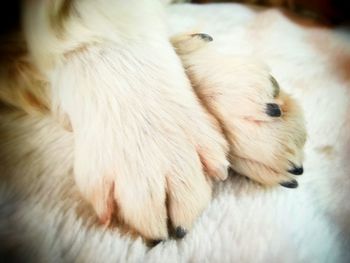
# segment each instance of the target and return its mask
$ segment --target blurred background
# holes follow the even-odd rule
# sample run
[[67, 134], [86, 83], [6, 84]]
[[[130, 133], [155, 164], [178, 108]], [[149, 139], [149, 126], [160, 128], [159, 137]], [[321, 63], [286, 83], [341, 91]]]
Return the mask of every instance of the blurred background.
[[342, 23], [349, 20], [350, 16], [350, 1], [344, 0], [233, 0], [229, 1], [215, 0], [183, 0], [178, 2], [188, 2], [197, 3], [204, 4], [202, 3], [225, 2], [234, 2], [250, 4], [258, 5], [263, 6], [273, 6], [285, 8], [294, 12], [300, 15], [314, 18], [328, 24], [337, 24]]
[[[327, 24], [334, 25], [350, 21], [350, 1], [346, 0], [232, 0], [228, 1], [218, 0], [174, 0], [165, 2], [188, 2], [202, 4], [208, 3], [231, 2], [243, 3], [264, 6], [270, 6], [281, 7], [292, 11], [299, 15], [313, 18]], [[21, 0], [13, 0], [11, 1], [6, 1], [6, 7], [0, 9], [0, 36], [19, 27], [20, 5]]]

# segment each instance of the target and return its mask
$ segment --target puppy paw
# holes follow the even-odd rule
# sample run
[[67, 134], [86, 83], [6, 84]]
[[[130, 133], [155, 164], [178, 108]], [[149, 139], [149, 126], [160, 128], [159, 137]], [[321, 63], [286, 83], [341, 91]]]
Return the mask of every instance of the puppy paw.
[[291, 188], [298, 187], [296, 176], [303, 174], [303, 148], [306, 138], [306, 134], [302, 112], [295, 100], [281, 90], [278, 83], [265, 65], [251, 58], [222, 55], [210, 48], [208, 44], [212, 39], [205, 34], [189, 34], [173, 37], [172, 43], [180, 56], [197, 94], [207, 109], [220, 122], [230, 146], [230, 161], [232, 169], [264, 185], [280, 185]]
[[[226, 157], [228, 149], [227, 143], [220, 131], [218, 123], [207, 114], [197, 100], [180, 62], [173, 51], [171, 45], [167, 42], [161, 51], [145, 45], [138, 50], [133, 49], [122, 54], [113, 47], [91, 47], [71, 55], [65, 66], [59, 71], [57, 79], [62, 92], [71, 92], [72, 96], [62, 104], [70, 119], [75, 140], [75, 162], [74, 169], [76, 181], [82, 194], [92, 205], [101, 221], [107, 225], [116, 217], [148, 240], [163, 240], [169, 238], [168, 228], [173, 228], [175, 235], [181, 238], [190, 230], [195, 220], [207, 205], [211, 198], [211, 179], [224, 180], [227, 176], [229, 164]], [[158, 64], [162, 59], [167, 59], [168, 68]], [[139, 69], [136, 75], [130, 74], [133, 69]]]
[[[227, 137], [231, 146], [231, 163], [232, 167], [235, 171], [263, 184], [270, 185], [280, 184], [285, 187], [290, 188], [296, 188], [298, 184], [295, 176], [300, 176], [303, 172], [303, 148], [306, 138], [306, 134], [302, 114], [298, 105], [291, 97], [281, 91], [276, 97], [272, 108], [267, 107], [266, 114], [272, 119], [262, 121], [261, 118], [253, 116], [245, 116], [236, 120], [230, 119], [228, 115], [222, 115], [222, 120], [225, 124], [227, 128]], [[222, 108], [221, 113], [227, 110]]]

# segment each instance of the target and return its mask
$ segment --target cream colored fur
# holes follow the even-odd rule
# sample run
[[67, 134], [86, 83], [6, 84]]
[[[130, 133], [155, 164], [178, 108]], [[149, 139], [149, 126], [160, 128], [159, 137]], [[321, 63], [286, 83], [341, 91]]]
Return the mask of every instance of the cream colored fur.
[[[267, 66], [252, 57], [244, 57], [223, 55], [211, 48], [206, 35], [200, 34], [189, 34], [172, 37], [172, 43], [182, 59], [184, 66], [198, 96], [208, 109], [220, 122], [230, 146], [230, 158], [231, 167], [236, 171], [266, 185], [274, 185], [292, 180], [292, 174], [288, 172], [293, 166], [302, 167], [303, 155], [303, 148], [306, 138], [303, 116], [299, 107], [293, 99], [280, 90], [278, 83], [274, 80]], [[278, 117], [268, 115], [266, 111], [267, 105], [272, 103], [282, 109], [282, 116]]]
[[[148, 239], [160, 240], [168, 238], [168, 217], [174, 227], [191, 228], [194, 221], [207, 205], [211, 196], [211, 183], [205, 176], [220, 179], [227, 177], [226, 143], [215, 120], [201, 106], [168, 39], [163, 20], [162, 7], [156, 0], [143, 3], [136, 1], [69, 1], [64, 14], [59, 14], [64, 2], [28, 1], [25, 10], [24, 22], [26, 37], [34, 62], [50, 83], [54, 111], [59, 119], [69, 118], [74, 136], [74, 172], [76, 182], [82, 194], [93, 206], [101, 221], [109, 226], [113, 215]], [[203, 172], [202, 163], [207, 167]]]
[[[24, 16], [25, 36], [34, 64], [47, 79], [52, 93], [52, 110], [63, 124], [69, 122], [74, 135], [74, 173], [77, 184], [84, 197], [92, 204], [101, 221], [109, 226], [114, 216], [147, 239], [162, 240], [168, 237], [168, 216], [173, 228], [180, 227], [186, 231], [191, 229], [193, 222], [209, 202], [211, 195], [211, 182], [206, 179], [205, 175], [222, 180], [227, 178], [227, 144], [221, 130], [223, 128], [230, 147], [230, 162], [233, 169], [264, 184], [273, 185], [290, 181], [292, 176], [287, 172], [292, 166], [302, 166], [302, 148], [305, 141], [303, 121], [295, 112], [298, 106], [286, 106], [283, 96], [273, 97], [274, 88], [267, 68], [253, 61], [235, 58], [227, 59], [206, 49], [188, 51], [195, 39], [177, 38], [174, 44], [181, 55], [186, 69], [198, 93], [196, 97], [168, 40], [161, 5], [156, 1], [149, 1], [142, 4], [130, 2], [104, 0], [100, 2], [87, 1], [26, 2]], [[279, 118], [268, 116], [265, 109], [269, 102], [289, 109], [282, 110], [286, 116]], [[203, 109], [197, 99], [209, 107]], [[210, 114], [219, 120], [220, 126]], [[204, 63], [209, 58], [212, 64]], [[237, 83], [237, 87], [232, 87], [232, 82]]]
[[[100, 227], [92, 210], [81, 198], [73, 179], [74, 144], [76, 127], [68, 110], [73, 111], [73, 102], [68, 101], [64, 109], [61, 102], [71, 96], [78, 86], [72, 84], [67, 97], [62, 94], [53, 94], [61, 111], [69, 114], [73, 128], [73, 133], [66, 132], [48, 116], [33, 116], [5, 109], [1, 110], [0, 141], [1, 184], [0, 195], [2, 212], [0, 224], [8, 230], [2, 233], [8, 242], [6, 246], [16, 245], [17, 253], [28, 261], [41, 262], [113, 262], [118, 261], [141, 262], [204, 262], [347, 262], [348, 241], [347, 237], [349, 209], [344, 201], [349, 197], [347, 150], [349, 129], [347, 112], [349, 108], [347, 82], [342, 77], [341, 70], [334, 66], [339, 61], [320, 53], [312, 37], [324, 37], [329, 43], [326, 47], [335, 53], [350, 54], [344, 43], [347, 35], [343, 33], [336, 34], [326, 29], [309, 30], [293, 23], [276, 11], [258, 13], [237, 5], [207, 7], [185, 6], [172, 7], [169, 14], [172, 26], [172, 34], [186, 31], [200, 24], [203, 30], [214, 36], [217, 49], [228, 55], [247, 54], [266, 61], [281, 84], [301, 101], [306, 113], [307, 124], [310, 134], [306, 149], [306, 173], [301, 179], [300, 188], [292, 191], [284, 188], [265, 189], [240, 177], [235, 177], [216, 188], [213, 201], [203, 215], [196, 221], [193, 229], [183, 241], [169, 240], [150, 250], [140, 239], [134, 240], [120, 234], [119, 229]], [[55, 63], [61, 64], [62, 57], [53, 55], [48, 61], [41, 61], [39, 53], [36, 62], [49, 79], [55, 75]], [[67, 52], [63, 59], [80, 62], [88, 50], [88, 58], [99, 45], [94, 45], [92, 49], [84, 43], [77, 52]], [[91, 159], [84, 164], [93, 166], [93, 154], [86, 155]], [[91, 83], [83, 79], [88, 85], [84, 92], [92, 92]], [[174, 58], [171, 65], [181, 68], [179, 61]], [[86, 104], [76, 104], [74, 108], [80, 109]], [[108, 100], [112, 97], [109, 92], [103, 99]], [[108, 111], [103, 117], [113, 119]], [[103, 142], [102, 133], [95, 137]], [[282, 35], [286, 38], [283, 44], [279, 41]], [[196, 104], [200, 112], [209, 118], [201, 108]], [[94, 116], [89, 115], [89, 121], [95, 122]], [[139, 205], [134, 199], [130, 206]], [[309, 42], [304, 38], [311, 34]], [[186, 121], [186, 128], [191, 124]]]

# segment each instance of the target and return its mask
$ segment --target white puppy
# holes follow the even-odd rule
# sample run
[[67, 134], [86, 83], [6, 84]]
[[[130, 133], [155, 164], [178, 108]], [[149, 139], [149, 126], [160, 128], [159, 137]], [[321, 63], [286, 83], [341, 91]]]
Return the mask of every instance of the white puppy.
[[[25, 109], [29, 104], [40, 105], [50, 109], [61, 123], [73, 131], [74, 139], [74, 170], [75, 180], [83, 196], [90, 202], [101, 221], [108, 226], [115, 217], [147, 239], [162, 240], [168, 237], [168, 219], [177, 237], [183, 237], [211, 199], [211, 179], [225, 180], [230, 161], [233, 169], [263, 184], [274, 185], [281, 183], [289, 188], [298, 186], [291, 174], [301, 174], [302, 148], [306, 138], [301, 116], [292, 100], [278, 91], [277, 83], [271, 78], [267, 69], [259, 64], [236, 58], [224, 58], [209, 50], [197, 48], [206, 44], [201, 35], [185, 36], [175, 39], [174, 43], [195, 88], [194, 92], [178, 57], [169, 41], [160, 3], [156, 1], [68, 0], [48, 1], [25, 1], [24, 8], [23, 26], [29, 54], [27, 68], [22, 68], [5, 81], [13, 84], [26, 75], [29, 93], [30, 103], [17, 103]], [[4, 94], [2, 100], [9, 101], [11, 96]], [[205, 61], [210, 56], [210, 65]]]

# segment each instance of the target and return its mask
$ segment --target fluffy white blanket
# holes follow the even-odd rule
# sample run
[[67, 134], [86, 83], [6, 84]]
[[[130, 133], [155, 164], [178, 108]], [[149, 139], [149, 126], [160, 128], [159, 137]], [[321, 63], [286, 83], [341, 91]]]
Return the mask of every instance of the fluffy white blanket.
[[262, 59], [271, 67], [273, 74], [284, 88], [300, 101], [305, 111], [308, 133], [306, 148], [305, 174], [299, 178], [299, 188], [293, 189], [278, 187], [274, 189], [264, 189], [236, 175], [216, 188], [214, 200], [195, 224], [194, 228], [182, 241], [169, 240], [150, 249], [140, 239], [134, 240], [119, 233], [118, 229], [105, 229], [98, 225], [91, 209], [80, 198], [72, 178], [72, 138], [49, 119], [44, 120], [17, 114], [2, 112], [0, 128], [0, 169], [1, 174], [0, 193], [0, 230], [2, 245], [14, 250], [19, 260], [39, 262], [318, 262], [350, 262], [350, 163], [348, 159], [350, 152], [350, 57], [349, 32], [340, 28], [326, 28], [307, 20], [303, 20], [277, 10], [258, 10], [236, 4], [198, 6], [181, 4], [170, 6], [168, 12], [173, 33], [191, 30], [198, 30], [208, 33], [214, 37], [213, 45], [221, 52], [228, 54], [250, 54]]

